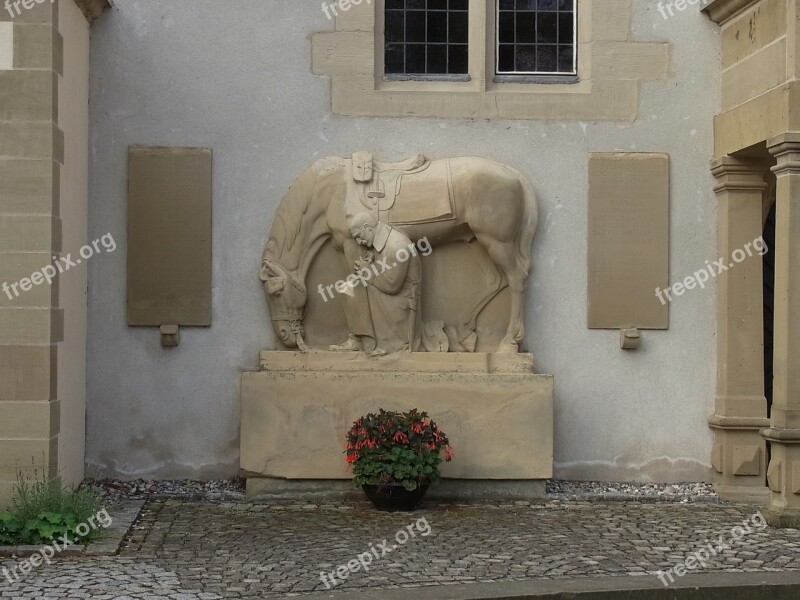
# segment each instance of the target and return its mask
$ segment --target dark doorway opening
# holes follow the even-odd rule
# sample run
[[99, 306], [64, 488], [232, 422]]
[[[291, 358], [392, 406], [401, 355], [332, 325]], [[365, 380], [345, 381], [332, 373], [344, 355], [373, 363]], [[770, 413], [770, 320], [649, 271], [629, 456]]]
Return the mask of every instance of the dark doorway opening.
[[[764, 390], [767, 403], [767, 416], [770, 417], [773, 400], [773, 361], [774, 339], [774, 297], [775, 263], [776, 204], [773, 199], [763, 230], [763, 238], [767, 251], [762, 257], [763, 273], [763, 335], [764, 357]], [[771, 459], [771, 444], [767, 441], [766, 448], [766, 459], [769, 466]]]
[[773, 202], [768, 214], [763, 231], [763, 237], [767, 250], [762, 259], [763, 263], [763, 308], [764, 376], [765, 396], [767, 400], [767, 415], [770, 416], [773, 397], [773, 386], [774, 306], [775, 252], [774, 248], [775, 236], [775, 226], [776, 204]]

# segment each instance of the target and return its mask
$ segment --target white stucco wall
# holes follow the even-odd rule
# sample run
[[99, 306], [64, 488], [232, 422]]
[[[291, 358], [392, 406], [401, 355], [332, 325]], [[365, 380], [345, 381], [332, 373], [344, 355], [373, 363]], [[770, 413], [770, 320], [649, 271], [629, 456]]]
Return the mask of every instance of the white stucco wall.
[[[120, 0], [92, 28], [90, 234], [113, 233], [121, 248], [90, 263], [87, 473], [135, 477], [230, 476], [238, 470], [239, 372], [256, 367], [259, 349], [276, 347], [256, 270], [274, 209], [294, 177], [318, 157], [369, 149], [384, 159], [399, 159], [419, 150], [430, 156], [483, 155], [514, 166], [534, 183], [542, 216], [535, 246], [535, 263], [526, 310], [528, 347], [535, 353], [539, 371], [556, 375], [556, 476], [564, 478], [687, 480], [708, 479], [711, 435], [705, 420], [713, 409], [715, 358], [714, 287], [689, 292], [672, 303], [669, 331], [644, 333], [643, 347], [637, 352], [620, 352], [617, 332], [586, 329], [586, 217], [588, 152], [663, 151], [672, 155], [671, 276], [676, 282], [715, 257], [715, 203], [708, 166], [712, 153], [712, 119], [718, 104], [718, 38], [715, 26], [695, 7], [664, 21], [651, 0], [638, 0], [634, 15], [634, 40], [672, 42], [672, 80], [643, 84], [639, 120], [633, 123], [608, 123], [345, 118], [330, 115], [329, 80], [310, 74], [310, 34], [332, 28], [316, 1], [304, 0]], [[208, 146], [214, 149], [214, 325], [209, 329], [184, 329], [179, 349], [162, 350], [157, 330], [126, 327], [126, 152], [130, 144]]]

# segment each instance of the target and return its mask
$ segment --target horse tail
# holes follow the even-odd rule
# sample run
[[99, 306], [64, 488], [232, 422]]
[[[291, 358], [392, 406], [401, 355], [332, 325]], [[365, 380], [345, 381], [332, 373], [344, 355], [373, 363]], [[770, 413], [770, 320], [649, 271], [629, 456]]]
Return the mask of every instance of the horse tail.
[[525, 276], [529, 276], [532, 265], [532, 247], [538, 221], [538, 214], [536, 194], [528, 179], [522, 175], [518, 173], [523, 192], [523, 208], [524, 210], [521, 225], [516, 237], [516, 252], [519, 264], [523, 270]]

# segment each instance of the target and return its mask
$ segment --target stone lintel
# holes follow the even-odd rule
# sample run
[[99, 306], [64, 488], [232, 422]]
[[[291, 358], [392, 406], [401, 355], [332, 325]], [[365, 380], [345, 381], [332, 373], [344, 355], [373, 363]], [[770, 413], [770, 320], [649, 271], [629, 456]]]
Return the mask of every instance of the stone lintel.
[[88, 22], [90, 23], [101, 15], [107, 8], [111, 8], [112, 4], [109, 0], [75, 0], [76, 4], [80, 8]]
[[721, 24], [728, 20], [735, 15], [749, 6], [757, 4], [760, 0], [714, 0], [702, 9], [709, 17], [713, 21], [718, 24]]

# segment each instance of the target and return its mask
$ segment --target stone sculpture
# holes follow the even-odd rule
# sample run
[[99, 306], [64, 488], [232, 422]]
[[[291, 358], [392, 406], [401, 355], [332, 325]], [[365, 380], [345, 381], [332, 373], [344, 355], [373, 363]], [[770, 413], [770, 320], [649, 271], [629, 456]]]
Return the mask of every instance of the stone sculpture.
[[374, 250], [355, 261], [353, 270], [360, 275], [359, 281], [364, 281], [363, 295], [357, 281], [351, 286], [350, 309], [355, 311], [354, 322], [358, 316], [368, 315], [367, 319], [358, 319], [361, 324], [356, 324], [354, 334], [343, 345], [330, 347], [334, 351], [350, 351], [367, 350], [372, 357], [400, 351], [418, 350], [420, 345], [419, 313], [420, 309], [421, 265], [419, 256], [410, 252], [414, 245], [408, 237], [400, 231], [380, 221], [370, 213], [360, 212], [348, 218], [348, 225], [352, 236], [358, 244]]
[[[531, 268], [531, 249], [537, 222], [537, 206], [532, 186], [513, 168], [483, 158], [469, 157], [429, 160], [420, 154], [398, 163], [384, 163], [374, 160], [370, 153], [355, 153], [351, 159], [331, 157], [318, 160], [293, 183], [278, 208], [262, 258], [260, 277], [263, 281], [273, 328], [281, 343], [288, 348], [309, 349], [303, 338], [303, 322], [308, 297], [305, 282], [312, 260], [329, 239], [341, 254], [351, 272], [379, 260], [386, 262], [386, 248], [410, 244], [426, 238], [434, 246], [452, 242], [478, 240], [506, 279], [503, 285], [486, 289], [474, 306], [457, 317], [457, 347], [474, 352], [476, 339], [475, 324], [478, 313], [507, 285], [511, 294], [509, 325], [496, 353], [517, 353], [524, 334], [523, 311], [526, 282]], [[337, 350], [364, 350], [378, 354], [421, 349], [421, 334], [434, 328], [419, 323], [419, 258], [415, 256], [396, 273], [379, 273], [367, 287], [352, 285], [346, 303], [348, 338]], [[401, 299], [408, 302], [402, 320], [395, 305]], [[380, 249], [370, 237], [380, 238]], [[427, 349], [443, 345], [425, 343]], [[363, 341], [374, 340], [368, 348]], [[401, 331], [400, 320], [408, 328]], [[370, 231], [358, 241], [365, 229]]]

